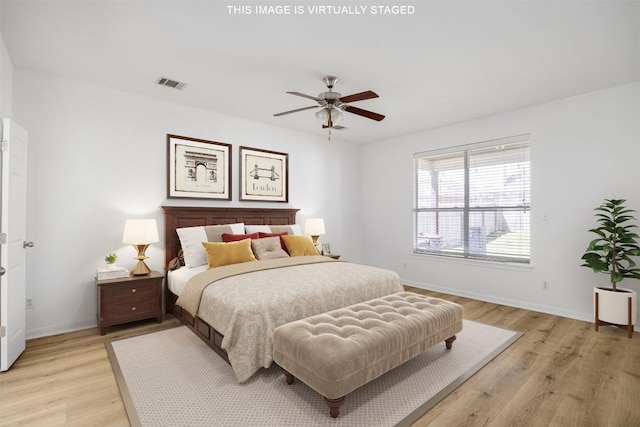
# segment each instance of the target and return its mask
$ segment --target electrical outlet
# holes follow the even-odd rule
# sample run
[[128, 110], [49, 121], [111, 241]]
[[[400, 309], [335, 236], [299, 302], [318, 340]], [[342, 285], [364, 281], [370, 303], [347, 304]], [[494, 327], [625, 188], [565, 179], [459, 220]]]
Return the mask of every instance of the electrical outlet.
[[545, 290], [549, 290], [550, 288], [550, 283], [547, 281], [543, 281], [542, 284], [542, 289]]
[[33, 299], [29, 298], [30, 299], [26, 299], [26, 309], [32, 309], [34, 308], [33, 303]]

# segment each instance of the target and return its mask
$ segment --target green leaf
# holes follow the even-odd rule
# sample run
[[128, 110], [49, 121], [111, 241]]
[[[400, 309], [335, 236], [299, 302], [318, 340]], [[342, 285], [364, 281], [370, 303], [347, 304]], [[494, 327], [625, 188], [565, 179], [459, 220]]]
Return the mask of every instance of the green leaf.
[[624, 275], [618, 272], [611, 272], [610, 276], [611, 278], [611, 282], [613, 283], [617, 283], [623, 280], [624, 279]]
[[600, 237], [590, 241], [586, 251], [582, 256], [583, 266], [591, 268], [595, 272], [606, 272], [610, 275], [610, 279], [613, 286], [625, 278], [633, 278], [640, 279], [640, 270], [634, 258], [640, 256], [640, 246], [638, 242], [640, 236], [634, 231], [638, 226], [634, 215], [635, 211], [625, 206], [626, 199], [604, 199], [600, 206], [594, 208], [594, 216], [598, 226], [588, 231]]

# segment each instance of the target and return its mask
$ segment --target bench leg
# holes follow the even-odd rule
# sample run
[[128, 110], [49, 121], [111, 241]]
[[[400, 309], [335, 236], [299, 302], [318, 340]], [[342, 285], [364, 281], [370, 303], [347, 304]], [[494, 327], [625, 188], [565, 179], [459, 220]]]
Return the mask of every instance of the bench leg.
[[324, 397], [325, 403], [329, 406], [330, 412], [331, 417], [334, 418], [338, 417], [340, 409], [341, 406], [344, 401], [345, 397], [343, 396], [337, 399], [330, 399], [326, 397]]
[[[325, 403], [329, 406], [330, 412], [331, 417], [335, 418], [338, 417], [341, 405], [344, 401], [345, 397], [343, 397], [336, 399], [331, 399], [324, 397]], [[289, 385], [293, 384], [295, 377], [289, 372], [283, 368], [281, 369], [285, 377], [286, 383]]]
[[455, 335], [445, 340], [445, 344], [447, 349], [451, 349], [452, 347], [453, 342], [456, 340], [456, 336]]
[[286, 370], [283, 368], [281, 368], [283, 373], [285, 376], [286, 383], [289, 385], [293, 384], [294, 380], [294, 376]]

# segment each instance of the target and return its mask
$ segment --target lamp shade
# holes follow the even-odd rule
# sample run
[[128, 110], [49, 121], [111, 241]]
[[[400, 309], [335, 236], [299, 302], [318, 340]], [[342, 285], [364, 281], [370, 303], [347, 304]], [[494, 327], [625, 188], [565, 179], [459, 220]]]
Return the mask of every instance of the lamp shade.
[[317, 236], [325, 234], [324, 220], [321, 218], [308, 218], [305, 223], [304, 233], [313, 236]]
[[122, 242], [124, 243], [135, 244], [146, 244], [160, 241], [159, 240], [158, 231], [156, 221], [155, 219], [130, 219], [125, 221], [125, 225]]

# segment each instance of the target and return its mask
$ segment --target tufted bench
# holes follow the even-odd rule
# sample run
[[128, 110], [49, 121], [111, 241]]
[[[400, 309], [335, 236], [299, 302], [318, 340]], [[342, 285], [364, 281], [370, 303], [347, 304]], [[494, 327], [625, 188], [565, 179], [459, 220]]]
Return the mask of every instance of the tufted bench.
[[275, 328], [273, 335], [273, 359], [282, 369], [289, 385], [296, 377], [322, 395], [330, 409], [331, 417], [337, 417], [345, 396], [352, 391], [418, 355], [442, 340], [450, 350], [456, 334], [462, 330], [463, 309], [460, 305], [440, 299], [409, 292], [400, 292], [383, 297], [289, 323]]

